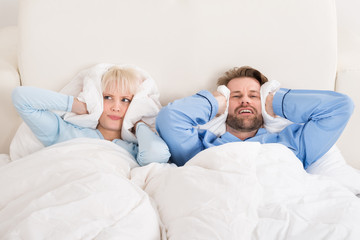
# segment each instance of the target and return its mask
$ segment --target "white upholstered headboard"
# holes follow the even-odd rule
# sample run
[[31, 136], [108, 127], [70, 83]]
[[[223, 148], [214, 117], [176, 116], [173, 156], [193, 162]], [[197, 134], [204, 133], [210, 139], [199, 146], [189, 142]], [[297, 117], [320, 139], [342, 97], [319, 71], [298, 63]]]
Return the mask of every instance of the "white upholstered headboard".
[[[19, 9], [19, 21], [18, 64], [22, 85], [32, 85], [55, 90], [59, 90], [82, 69], [101, 62], [136, 65], [150, 73], [158, 85], [163, 105], [177, 98], [192, 94], [201, 89], [214, 89], [217, 77], [230, 68], [237, 66], [248, 65], [258, 69], [271, 79], [276, 79], [289, 88], [334, 89], [335, 84], [337, 51], [336, 20], [335, 2], [331, 0], [171, 0], [20, 0]], [[1, 123], [3, 129], [12, 122]]]
[[299, 0], [295, 1], [281, 0], [157, 0], [150, 1], [142, 0], [21, 0], [20, 5], [20, 46], [19, 64], [23, 85], [34, 85], [58, 90], [81, 69], [100, 62], [125, 63], [137, 65], [149, 72], [158, 83], [164, 104], [173, 99], [193, 93], [203, 88], [214, 87], [217, 77], [229, 68], [236, 66], [249, 65], [261, 70], [271, 79], [276, 79], [289, 87], [325, 89], [333, 89], [336, 71], [336, 18], [334, 2], [329, 0]]

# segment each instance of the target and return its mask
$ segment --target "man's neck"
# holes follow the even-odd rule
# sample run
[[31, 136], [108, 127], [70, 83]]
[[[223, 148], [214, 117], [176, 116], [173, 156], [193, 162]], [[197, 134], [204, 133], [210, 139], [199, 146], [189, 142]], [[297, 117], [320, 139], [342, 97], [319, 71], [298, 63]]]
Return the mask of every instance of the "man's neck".
[[244, 141], [244, 140], [255, 136], [258, 130], [257, 128], [257, 130], [249, 131], [242, 131], [236, 130], [232, 128], [227, 125], [226, 127], [226, 131], [230, 133], [240, 139]]

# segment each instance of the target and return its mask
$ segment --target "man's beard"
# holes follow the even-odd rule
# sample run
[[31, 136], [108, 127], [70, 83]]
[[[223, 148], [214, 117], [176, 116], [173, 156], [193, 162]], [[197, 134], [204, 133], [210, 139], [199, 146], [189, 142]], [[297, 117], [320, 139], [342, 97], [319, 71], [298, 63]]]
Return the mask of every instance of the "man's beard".
[[227, 125], [233, 129], [238, 131], [241, 132], [248, 132], [252, 131], [257, 130], [263, 125], [263, 119], [261, 115], [254, 115], [250, 117], [244, 118], [240, 118], [242, 117], [235, 115], [237, 114], [229, 114], [226, 121]]

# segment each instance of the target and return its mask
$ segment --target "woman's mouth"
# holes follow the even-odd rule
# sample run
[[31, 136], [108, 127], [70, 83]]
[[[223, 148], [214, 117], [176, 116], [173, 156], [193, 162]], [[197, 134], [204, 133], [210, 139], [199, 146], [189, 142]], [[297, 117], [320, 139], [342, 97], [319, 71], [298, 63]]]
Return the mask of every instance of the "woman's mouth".
[[113, 115], [108, 115], [109, 118], [113, 120], [120, 120], [121, 118], [121, 117]]

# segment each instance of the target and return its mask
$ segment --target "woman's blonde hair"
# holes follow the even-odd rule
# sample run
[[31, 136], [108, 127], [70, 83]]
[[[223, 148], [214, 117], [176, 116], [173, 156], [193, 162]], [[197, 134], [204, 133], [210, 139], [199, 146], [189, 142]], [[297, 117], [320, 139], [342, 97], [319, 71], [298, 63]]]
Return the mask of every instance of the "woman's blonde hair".
[[113, 66], [115, 67], [111, 67], [108, 71], [103, 74], [101, 83], [102, 85], [102, 91], [111, 91], [109, 92], [119, 91], [123, 93], [131, 94], [135, 95], [137, 91], [140, 84], [145, 80], [143, 75], [138, 71], [132, 68], [126, 68], [128, 67], [121, 68], [117, 66]]
[[247, 66], [244, 66], [239, 68], [237, 67], [236, 67], [227, 71], [223, 76], [219, 78], [217, 84], [219, 85], [217, 86], [223, 85], [227, 86], [227, 85], [232, 79], [237, 78], [246, 77], [250, 77], [256, 79], [260, 84], [261, 85], [268, 81], [267, 77], [266, 77], [259, 71], [251, 67]]

